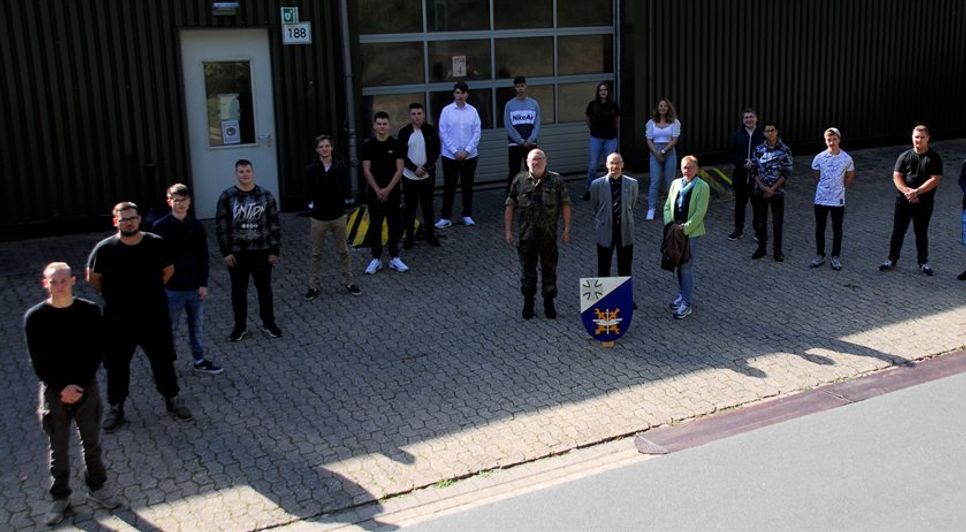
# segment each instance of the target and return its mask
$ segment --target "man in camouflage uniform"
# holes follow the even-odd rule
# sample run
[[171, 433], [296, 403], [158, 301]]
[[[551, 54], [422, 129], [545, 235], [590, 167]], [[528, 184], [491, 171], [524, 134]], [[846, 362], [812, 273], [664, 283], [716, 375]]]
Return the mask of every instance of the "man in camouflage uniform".
[[548, 319], [554, 319], [556, 315], [554, 300], [557, 294], [556, 273], [558, 259], [557, 238], [557, 223], [562, 213], [564, 228], [562, 238], [566, 244], [570, 241], [571, 212], [569, 196], [565, 185], [558, 173], [546, 171], [546, 155], [541, 149], [533, 149], [527, 156], [528, 172], [518, 174], [511, 184], [506, 202], [505, 218], [505, 239], [508, 246], [513, 244], [512, 227], [515, 210], [519, 209], [519, 256], [522, 268], [521, 288], [524, 298], [523, 319], [531, 319], [534, 315], [534, 300], [537, 288], [537, 262], [540, 261], [545, 314]]

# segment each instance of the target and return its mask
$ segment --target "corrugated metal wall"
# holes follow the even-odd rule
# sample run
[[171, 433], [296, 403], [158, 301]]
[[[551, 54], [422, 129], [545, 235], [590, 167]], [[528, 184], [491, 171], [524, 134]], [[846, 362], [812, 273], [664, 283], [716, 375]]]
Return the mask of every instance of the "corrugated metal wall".
[[71, 222], [106, 214], [117, 199], [130, 199], [148, 206], [163, 206], [163, 189], [175, 179], [190, 179], [178, 38], [179, 30], [188, 28], [269, 27], [275, 86], [280, 185], [283, 207], [302, 197], [301, 169], [312, 153], [311, 139], [323, 130], [341, 136], [340, 76], [335, 2], [320, 0], [283, 2], [300, 8], [300, 20], [313, 22], [314, 46], [282, 46], [278, 27], [280, 0], [243, 1], [236, 17], [212, 17], [208, 0], [4, 0], [0, 5], [0, 159], [0, 229], [46, 222], [60, 229]]
[[678, 109], [683, 126], [680, 152], [696, 153], [718, 158], [726, 148], [727, 138], [740, 124], [740, 109], [749, 105], [757, 109], [762, 120], [777, 120], [784, 140], [791, 145], [819, 146], [824, 129], [833, 125], [842, 129], [846, 146], [907, 139], [916, 123], [929, 124], [935, 138], [944, 132], [961, 134], [966, 127], [966, 9], [960, 0], [926, 0], [915, 3], [901, 0], [662, 0], [625, 3], [626, 38], [624, 44], [632, 72], [625, 72], [624, 99], [634, 116], [624, 118], [623, 149], [641, 163], [644, 156], [643, 127], [658, 97], [668, 96]]

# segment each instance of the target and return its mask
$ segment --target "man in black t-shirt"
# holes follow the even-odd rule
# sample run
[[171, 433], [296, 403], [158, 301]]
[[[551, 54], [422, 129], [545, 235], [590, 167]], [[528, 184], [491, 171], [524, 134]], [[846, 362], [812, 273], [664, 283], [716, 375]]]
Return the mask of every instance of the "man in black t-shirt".
[[941, 158], [937, 153], [929, 148], [929, 130], [925, 125], [915, 126], [912, 134], [913, 148], [902, 153], [897, 160], [894, 168], [893, 181], [898, 193], [895, 201], [893, 230], [890, 243], [889, 257], [878, 269], [883, 272], [892, 271], [895, 267], [899, 258], [905, 234], [911, 220], [916, 238], [917, 262], [922, 273], [929, 276], [933, 275], [933, 271], [928, 262], [928, 228], [934, 205], [935, 190], [941, 179], [943, 171]]
[[29, 309], [24, 316], [24, 330], [31, 363], [40, 382], [40, 406], [38, 411], [43, 429], [48, 438], [51, 505], [45, 517], [46, 524], [53, 526], [61, 521], [70, 503], [70, 485], [69, 447], [72, 420], [76, 426], [82, 448], [86, 472], [85, 480], [89, 490], [88, 499], [97, 506], [108, 509], [120, 506], [112, 490], [106, 486], [107, 476], [101, 453], [99, 429], [101, 402], [97, 384], [96, 373], [103, 357], [104, 343], [100, 310], [92, 301], [73, 297], [72, 290], [76, 280], [69, 265], [63, 262], [52, 262], [43, 269], [43, 285], [49, 295], [47, 299]]
[[366, 140], [363, 145], [363, 170], [367, 184], [366, 198], [369, 211], [369, 228], [367, 237], [371, 247], [373, 258], [364, 272], [371, 275], [383, 268], [381, 260], [382, 252], [382, 226], [384, 219], [388, 226], [388, 244], [390, 256], [389, 267], [400, 272], [408, 271], [408, 266], [400, 259], [398, 245], [400, 236], [401, 214], [400, 205], [401, 199], [400, 182], [404, 165], [405, 152], [389, 134], [390, 121], [387, 112], [380, 111], [374, 114], [374, 136]]
[[118, 233], [97, 243], [88, 260], [87, 280], [104, 297], [105, 305], [104, 313], [109, 346], [105, 362], [107, 371], [109, 411], [105, 419], [104, 428], [106, 432], [113, 432], [125, 422], [123, 404], [128, 395], [130, 376], [130, 364], [136, 348], [139, 344], [149, 359], [157, 390], [164, 396], [167, 411], [180, 420], [192, 419], [191, 411], [178, 398], [179, 389], [174, 368], [175, 353], [165, 290], [165, 285], [174, 274], [174, 266], [167, 246], [160, 236], [139, 231], [140, 216], [137, 205], [130, 202], [120, 202], [113, 208], [113, 221]]

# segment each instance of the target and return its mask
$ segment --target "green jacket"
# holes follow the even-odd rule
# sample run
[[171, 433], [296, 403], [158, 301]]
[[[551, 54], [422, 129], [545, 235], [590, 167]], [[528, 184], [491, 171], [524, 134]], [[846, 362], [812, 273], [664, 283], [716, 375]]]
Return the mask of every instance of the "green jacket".
[[[692, 190], [688, 214], [688, 219], [684, 224], [683, 230], [687, 237], [702, 237], [706, 232], [704, 221], [709, 202], [710, 192], [710, 186], [699, 177], [695, 177], [696, 181]], [[671, 184], [667, 199], [665, 203], [663, 216], [665, 224], [672, 223], [674, 219], [674, 206], [677, 196], [683, 185], [684, 177], [674, 180]]]

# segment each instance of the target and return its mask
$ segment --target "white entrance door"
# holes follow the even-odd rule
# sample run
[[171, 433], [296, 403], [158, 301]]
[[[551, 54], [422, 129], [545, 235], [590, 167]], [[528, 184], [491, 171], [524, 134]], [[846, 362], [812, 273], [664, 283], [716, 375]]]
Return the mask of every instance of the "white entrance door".
[[223, 190], [234, 184], [234, 163], [240, 159], [249, 159], [253, 164], [257, 184], [269, 190], [278, 198], [278, 174], [272, 83], [268, 35], [265, 29], [228, 29], [224, 30], [186, 30], [181, 32], [181, 45], [194, 198], [193, 204], [198, 219], [214, 218], [217, 199]]

